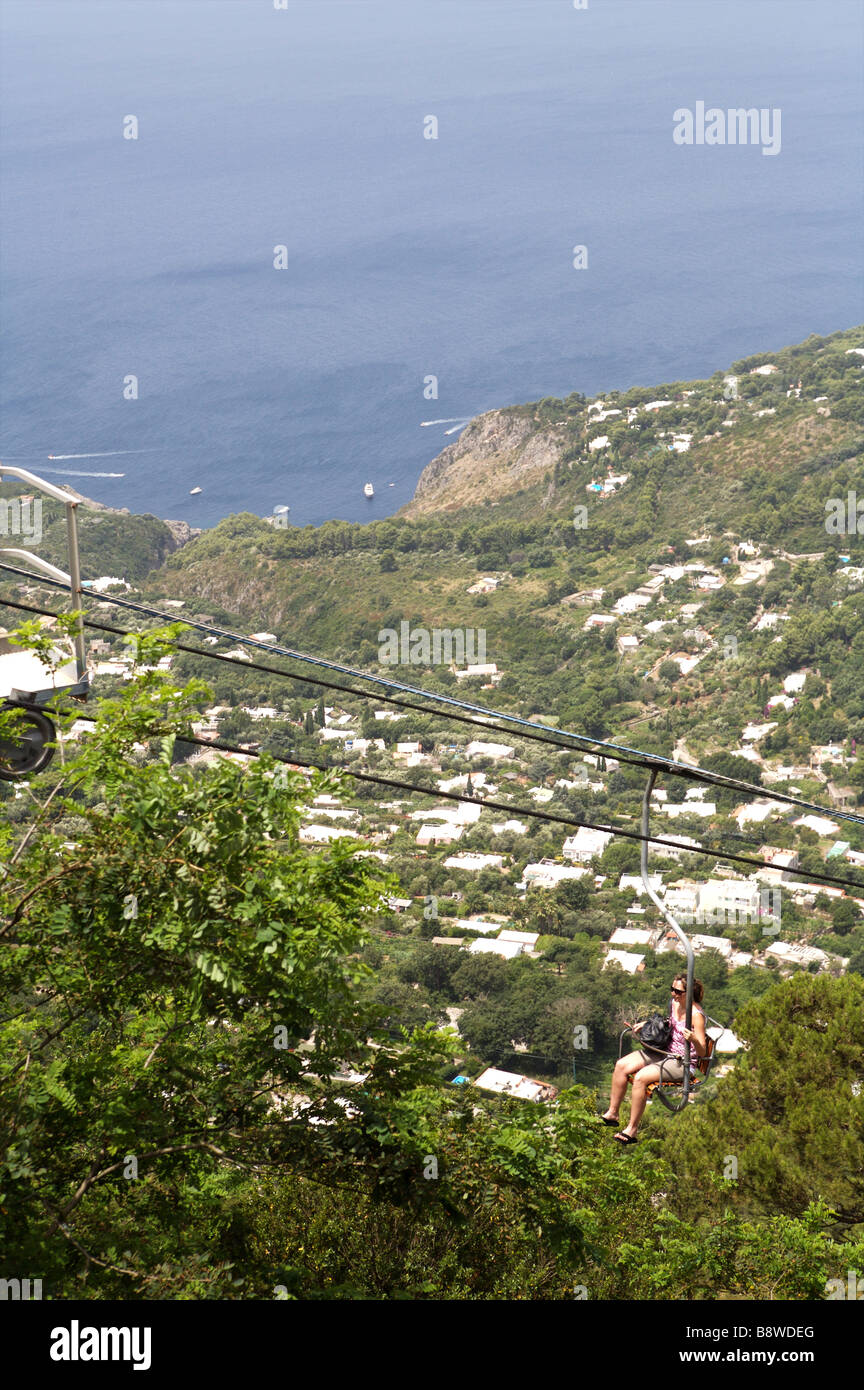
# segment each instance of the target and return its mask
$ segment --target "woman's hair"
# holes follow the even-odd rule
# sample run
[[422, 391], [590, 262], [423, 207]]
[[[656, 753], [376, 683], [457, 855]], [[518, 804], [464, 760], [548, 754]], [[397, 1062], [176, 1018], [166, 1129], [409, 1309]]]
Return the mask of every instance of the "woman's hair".
[[[698, 1004], [702, 1003], [704, 992], [704, 988], [702, 983], [699, 979], [694, 979], [693, 984], [693, 1000]], [[686, 975], [677, 975], [673, 981], [673, 986], [677, 981], [681, 981], [686, 986]]]

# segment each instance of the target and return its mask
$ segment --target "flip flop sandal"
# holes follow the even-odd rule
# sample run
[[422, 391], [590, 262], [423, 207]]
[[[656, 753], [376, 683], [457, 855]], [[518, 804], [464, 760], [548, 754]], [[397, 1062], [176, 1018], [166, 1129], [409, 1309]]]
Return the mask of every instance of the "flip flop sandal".
[[623, 1145], [631, 1145], [639, 1143], [638, 1138], [628, 1135], [623, 1132], [618, 1132], [612, 1137]]
[[608, 1118], [600, 1116], [602, 1123], [606, 1126], [616, 1126], [620, 1124], [620, 1120]]

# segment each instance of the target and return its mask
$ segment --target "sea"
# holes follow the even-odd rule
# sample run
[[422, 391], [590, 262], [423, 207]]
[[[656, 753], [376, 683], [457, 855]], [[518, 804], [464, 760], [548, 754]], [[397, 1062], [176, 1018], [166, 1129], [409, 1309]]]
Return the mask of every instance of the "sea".
[[[864, 6], [855, 0], [354, 0], [4, 0], [0, 6], [0, 457], [110, 505], [209, 527], [231, 513], [288, 511], [290, 525], [385, 518], [410, 500], [422, 469], [478, 413], [511, 403], [706, 376], [739, 358], [862, 322]], [[780, 145], [676, 142], [676, 112], [754, 107], [775, 122]]]

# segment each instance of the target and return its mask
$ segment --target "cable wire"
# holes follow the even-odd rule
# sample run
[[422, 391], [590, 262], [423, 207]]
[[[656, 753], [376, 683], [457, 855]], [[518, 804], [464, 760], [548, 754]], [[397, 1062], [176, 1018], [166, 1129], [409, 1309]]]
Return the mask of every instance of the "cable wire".
[[[583, 827], [623, 837], [640, 843], [644, 842], [677, 848], [716, 859], [732, 861], [764, 869], [772, 867], [763, 860], [701, 847], [697, 848], [672, 839], [648, 835], [611, 825], [602, 825], [532, 808], [515, 807], [511, 804], [417, 785], [401, 780], [339, 766], [334, 767], [316, 763], [291, 755], [282, 755], [265, 751], [274, 761], [294, 767], [352, 777], [357, 780], [405, 791], [413, 794], [477, 805], [490, 809], [578, 829]], [[177, 741], [249, 758], [259, 758], [262, 754], [224, 740], [210, 740], [188, 733], [176, 734]], [[841, 887], [850, 887], [864, 893], [864, 888], [858, 882], [798, 869], [784, 868], [783, 872]], [[75, 715], [79, 722], [97, 723], [95, 716]]]
[[[712, 785], [719, 786], [831, 816], [864, 826], [864, 817], [841, 809], [828, 808], [793, 795], [774, 791], [698, 767], [690, 767], [659, 755], [649, 754], [607, 741], [533, 722], [524, 718], [439, 694], [274, 644], [266, 643], [214, 625], [172, 615], [115, 595], [99, 595], [98, 601], [115, 605], [169, 624], [179, 621], [188, 627], [292, 659], [441, 703], [482, 716], [486, 728], [494, 727], [490, 721], [497, 719], [527, 730], [523, 737], [545, 735], [544, 741], [552, 743], [559, 738], [573, 739], [600, 749], [617, 757], [624, 752], [637, 765]], [[25, 577], [33, 581], [64, 589], [68, 587], [62, 581], [43, 576], [36, 576], [25, 570], [0, 562], [0, 568]], [[365, 698], [380, 698], [371, 692], [355, 692]], [[273, 672], [287, 679], [295, 678], [291, 672]], [[218, 655], [195, 651], [196, 656]], [[248, 669], [252, 662], [237, 663]], [[444, 716], [445, 711], [426, 711]], [[83, 597], [94, 597], [88, 591]]]

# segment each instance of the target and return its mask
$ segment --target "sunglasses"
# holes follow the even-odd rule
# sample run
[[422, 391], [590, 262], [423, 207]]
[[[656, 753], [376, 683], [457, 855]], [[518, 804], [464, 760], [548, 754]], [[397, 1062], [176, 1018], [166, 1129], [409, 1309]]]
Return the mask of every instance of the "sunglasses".
[[684, 995], [686, 992], [686, 990], [672, 988], [672, 993], [678, 995]]

